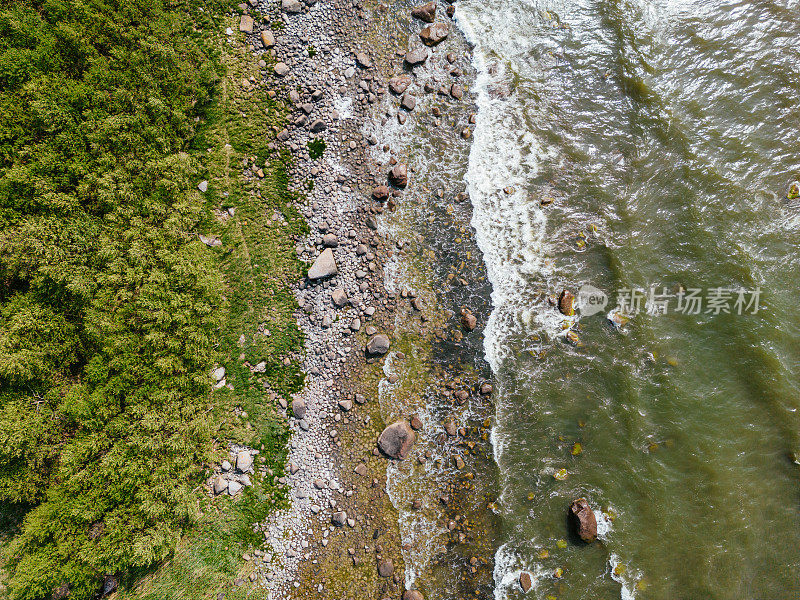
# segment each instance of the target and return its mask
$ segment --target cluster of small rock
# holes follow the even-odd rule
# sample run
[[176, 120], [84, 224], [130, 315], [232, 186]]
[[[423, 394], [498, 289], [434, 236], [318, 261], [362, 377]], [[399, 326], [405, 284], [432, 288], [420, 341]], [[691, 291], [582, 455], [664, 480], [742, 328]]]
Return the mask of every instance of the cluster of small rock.
[[244, 488], [252, 485], [250, 476], [254, 471], [254, 458], [260, 451], [234, 445], [230, 448], [230, 457], [233, 462], [224, 459], [217, 468], [211, 482], [211, 489], [215, 495], [226, 493], [231, 496], [235, 496]]

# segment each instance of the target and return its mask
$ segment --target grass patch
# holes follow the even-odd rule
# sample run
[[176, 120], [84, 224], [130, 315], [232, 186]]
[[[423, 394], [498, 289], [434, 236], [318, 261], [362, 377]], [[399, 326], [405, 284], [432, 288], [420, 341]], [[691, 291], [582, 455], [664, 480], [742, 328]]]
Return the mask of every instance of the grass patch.
[[323, 154], [326, 148], [326, 144], [323, 138], [316, 138], [308, 142], [307, 143], [310, 158], [314, 160], [319, 159]]
[[[303, 338], [293, 314], [297, 306], [289, 285], [303, 276], [304, 265], [296, 258], [295, 240], [309, 231], [295, 204], [298, 198], [288, 190], [291, 157], [287, 150], [271, 150], [263, 129], [282, 128], [289, 109], [269, 96], [264, 88], [241, 84], [251, 75], [258, 77], [254, 59], [240, 43], [233, 49], [220, 39], [220, 59], [226, 74], [203, 127], [191, 148], [206, 167], [209, 186], [206, 196], [209, 229], [222, 240], [222, 246], [214, 250], [216, 265], [223, 275], [224, 319], [218, 335], [218, 353], [232, 389], [223, 388], [212, 393], [219, 419], [216, 461], [226, 458], [229, 441], [258, 448], [253, 486], [237, 497], [203, 498], [203, 517], [193, 531], [182, 540], [173, 558], [158, 568], [129, 578], [119, 596], [120, 600], [168, 600], [213, 598], [223, 590], [227, 599], [263, 597], [246, 577], [253, 565], [242, 560], [242, 554], [263, 545], [263, 534], [256, 528], [273, 510], [289, 506], [285, 490], [276, 480], [284, 473], [289, 432], [284, 417], [277, 409], [277, 397], [288, 398], [304, 385], [304, 376], [293, 354], [302, 349]], [[232, 585], [236, 577], [246, 580], [242, 586]], [[242, 178], [242, 165], [246, 163], [247, 177]]]

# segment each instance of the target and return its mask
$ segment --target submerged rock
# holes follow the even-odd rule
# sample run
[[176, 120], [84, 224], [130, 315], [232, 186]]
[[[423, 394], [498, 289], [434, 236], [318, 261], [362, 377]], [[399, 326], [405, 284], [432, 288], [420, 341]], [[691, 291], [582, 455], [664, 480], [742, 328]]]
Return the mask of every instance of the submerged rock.
[[523, 592], [526, 593], [529, 591], [532, 586], [532, 579], [530, 573], [524, 571], [520, 573], [519, 580], [520, 587], [521, 587]]
[[574, 303], [574, 295], [568, 290], [563, 290], [560, 295], [558, 301], [558, 306], [559, 310], [563, 315], [568, 316], [575, 316]]
[[402, 600], [424, 600], [422, 593], [417, 590], [407, 590], [403, 593]]
[[586, 543], [590, 543], [596, 540], [597, 536], [597, 522], [594, 514], [585, 498], [578, 498], [572, 502], [569, 508], [569, 520], [576, 534]]
[[404, 421], [397, 421], [383, 430], [378, 440], [378, 446], [383, 453], [392, 458], [402, 460], [406, 457], [414, 444], [416, 439], [416, 435], [408, 423]]

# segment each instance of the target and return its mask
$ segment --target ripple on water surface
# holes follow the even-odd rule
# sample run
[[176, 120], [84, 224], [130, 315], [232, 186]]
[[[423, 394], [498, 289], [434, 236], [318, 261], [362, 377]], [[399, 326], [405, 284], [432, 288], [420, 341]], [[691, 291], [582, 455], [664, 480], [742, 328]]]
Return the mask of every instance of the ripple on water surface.
[[[485, 333], [485, 353], [497, 377], [495, 456], [501, 471], [500, 512], [505, 522], [505, 537], [495, 556], [496, 598], [514, 597], [522, 569], [532, 573], [534, 597], [791, 598], [800, 596], [800, 550], [798, 469], [786, 456], [799, 449], [798, 394], [800, 383], [798, 237], [796, 209], [782, 200], [789, 182], [800, 177], [800, 154], [795, 143], [798, 109], [796, 66], [800, 13], [789, 2], [540, 2], [460, 0], [456, 20], [474, 46], [479, 114], [467, 177], [474, 210], [473, 223], [492, 286], [493, 312]], [[637, 315], [622, 333], [609, 327], [601, 314], [566, 322], [547, 301], [547, 295], [589, 283], [612, 294], [623, 286], [762, 288], [762, 310], [757, 314]], [[586, 496], [608, 527], [597, 544], [584, 548], [566, 535], [566, 507], [576, 496]], [[562, 343], [566, 327], [579, 332], [581, 348]]]

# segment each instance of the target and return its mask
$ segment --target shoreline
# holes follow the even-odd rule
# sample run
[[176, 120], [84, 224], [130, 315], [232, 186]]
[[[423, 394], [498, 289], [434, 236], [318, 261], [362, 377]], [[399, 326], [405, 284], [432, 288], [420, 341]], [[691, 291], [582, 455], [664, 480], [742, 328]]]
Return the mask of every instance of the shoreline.
[[[424, 187], [429, 175], [410, 165], [408, 189], [390, 185], [386, 177], [394, 162], [415, 163], [416, 128], [424, 128], [422, 107], [439, 98], [457, 106], [452, 135], [468, 147], [475, 117], [467, 98], [474, 76], [465, 39], [440, 2], [435, 21], [449, 23], [448, 49], [423, 46], [417, 32], [428, 24], [409, 17], [412, 5], [391, 7], [355, 2], [316, 3], [296, 14], [297, 5], [288, 1], [279, 15], [285, 27], [275, 38], [275, 58], [289, 69], [272, 80], [281, 84], [292, 108], [289, 128], [277, 136], [295, 159], [290, 188], [307, 195], [307, 202], [298, 207], [308, 221], [312, 233], [298, 244], [298, 255], [311, 266], [325, 248], [332, 250], [338, 274], [313, 282], [305, 279], [295, 286], [299, 323], [306, 336], [306, 386], [287, 409], [292, 436], [286, 477], [292, 509], [270, 517], [263, 529], [272, 556], [256, 572], [274, 598], [305, 597], [321, 593], [401, 596], [406, 588], [435, 589], [437, 578], [457, 563], [468, 562], [467, 570], [491, 580], [491, 559], [471, 551], [460, 557], [451, 548], [477, 536], [486, 548], [492, 544], [474, 532], [482, 526], [460, 513], [474, 514], [469, 497], [476, 490], [469, 464], [481, 458], [467, 456], [477, 443], [488, 445], [486, 416], [491, 389], [485, 375], [462, 375], [461, 369], [444, 369], [430, 357], [442, 349], [459, 363], [473, 363], [472, 355], [465, 362], [458, 352], [482, 353], [478, 326], [463, 326], [456, 301], [465, 299], [466, 275], [455, 278], [458, 293], [442, 292], [435, 283], [441, 263], [414, 269], [418, 252], [432, 252], [407, 210], [410, 195], [425, 212]], [[424, 386], [439, 389], [440, 399], [458, 407], [467, 404], [462, 394], [482, 404], [480, 424], [469, 432], [466, 415], [438, 419], [441, 405], [426, 418], [415, 451], [398, 464], [379, 455], [374, 441], [386, 424], [419, 416], [427, 406], [422, 393], [412, 393], [403, 401], [396, 392]], [[436, 534], [428, 540], [446, 554], [436, 557], [426, 548], [428, 563], [415, 581], [408, 560], [418, 561], [412, 539], [401, 524], [423, 511]], [[398, 472], [412, 465], [424, 467], [427, 460], [439, 467], [436, 482], [424, 477], [420, 481], [442, 485], [441, 491], [422, 502], [401, 491], [404, 482], [413, 489], [413, 482]], [[451, 236], [472, 256], [477, 250], [469, 235], [469, 203], [461, 181], [448, 181], [448, 193], [462, 214]], [[374, 334], [388, 334], [393, 346], [385, 357], [365, 357], [364, 344]], [[411, 69], [402, 57], [414, 48], [425, 48], [432, 58]], [[411, 75], [411, 85], [399, 95], [387, 87], [390, 77]], [[307, 143], [320, 138], [326, 142], [321, 158], [310, 159]], [[430, 106], [435, 128], [449, 116]], [[389, 197], [376, 200], [372, 190], [389, 184]], [[415, 291], [409, 291], [397, 271], [410, 273]], [[258, 54], [259, 35], [247, 36]], [[428, 348], [426, 360], [418, 360], [420, 348]], [[440, 189], [432, 197], [439, 202], [445, 197]]]

